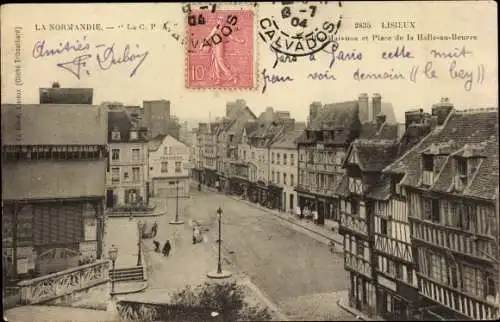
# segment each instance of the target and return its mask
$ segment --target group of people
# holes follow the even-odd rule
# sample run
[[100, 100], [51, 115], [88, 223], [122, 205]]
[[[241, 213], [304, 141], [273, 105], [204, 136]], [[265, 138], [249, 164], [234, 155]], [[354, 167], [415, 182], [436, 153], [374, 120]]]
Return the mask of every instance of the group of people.
[[317, 210], [313, 207], [312, 210], [306, 205], [303, 209], [299, 206], [296, 207], [296, 215], [301, 219], [305, 217], [306, 219], [312, 218], [314, 223], [318, 223], [319, 215]]
[[[168, 257], [172, 247], [169, 240], [167, 240], [164, 245], [162, 249], [162, 254], [167, 257]], [[153, 242], [155, 246], [155, 252], [160, 252], [160, 242], [159, 242], [156, 240], [153, 241]]]

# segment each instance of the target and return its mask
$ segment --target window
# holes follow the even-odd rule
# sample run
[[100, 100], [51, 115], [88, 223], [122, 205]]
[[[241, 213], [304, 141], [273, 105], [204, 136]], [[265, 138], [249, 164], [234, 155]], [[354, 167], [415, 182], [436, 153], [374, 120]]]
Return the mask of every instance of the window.
[[251, 156], [253, 161], [254, 159], [255, 161], [255, 152], [252, 152]]
[[434, 160], [433, 155], [424, 155], [422, 156], [423, 162], [423, 170], [426, 171], [434, 171]]
[[275, 158], [274, 152], [272, 152], [271, 155], [271, 163], [274, 164]]
[[247, 159], [246, 155], [246, 151], [243, 151], [243, 160], [246, 160]]
[[112, 160], [115, 161], [120, 159], [120, 149], [112, 149]]
[[437, 199], [423, 198], [422, 201], [422, 218], [426, 220], [430, 220], [434, 222], [439, 223], [440, 221], [439, 200]]
[[167, 173], [168, 171], [168, 162], [164, 161], [165, 162], [161, 162], [161, 172], [163, 173]]
[[457, 266], [452, 264], [449, 268], [449, 277], [450, 285], [451, 287], [459, 289], [458, 270]]
[[279, 164], [280, 164], [280, 153], [277, 153], [277, 158], [276, 163]]
[[120, 140], [120, 132], [116, 130], [112, 131], [112, 140]]
[[280, 173], [278, 170], [276, 178], [276, 181], [279, 185], [280, 181]]
[[358, 201], [353, 199], [353, 200], [350, 201], [351, 209], [351, 214], [355, 215], [358, 214], [359, 207], [359, 203]]
[[137, 131], [131, 131], [130, 134], [130, 139], [132, 140], [136, 140], [138, 139], [138, 135]]
[[290, 176], [290, 185], [293, 186], [294, 186], [294, 176], [292, 173]]
[[463, 271], [462, 269], [463, 274], [462, 278], [464, 285], [464, 290], [468, 293], [475, 296], [483, 297], [484, 290], [485, 286], [482, 272], [477, 268], [467, 265], [463, 265]]
[[287, 183], [287, 174], [285, 173], [283, 173], [283, 184], [286, 185]]
[[283, 154], [283, 164], [286, 165], [287, 165], [287, 154]]
[[183, 170], [181, 169], [182, 167], [182, 163], [178, 161], [176, 161], [175, 164], [175, 173], [179, 173]]
[[458, 174], [466, 177], [468, 173], [467, 168], [467, 159], [463, 158], [457, 158], [456, 160], [457, 170]]
[[293, 166], [294, 166], [294, 162], [295, 164], [294, 159], [294, 154], [290, 154], [290, 165]]
[[169, 147], [164, 147], [164, 155], [168, 155], [169, 153]]
[[364, 255], [364, 246], [362, 241], [361, 240], [357, 240], [356, 243], [356, 255], [363, 257]]
[[128, 172], [124, 172], [124, 181], [128, 181], [129, 177], [129, 176]]
[[140, 149], [136, 148], [132, 149], [132, 160], [135, 161], [139, 161], [140, 159]]
[[138, 167], [133, 167], [132, 170], [132, 180], [133, 182], [137, 182], [140, 181], [140, 168]]
[[118, 168], [112, 168], [111, 171], [111, 179], [112, 183], [119, 183], [120, 181], [120, 169]]
[[430, 258], [430, 272], [431, 278], [432, 278], [437, 281], [445, 284], [449, 284], [447, 279], [448, 275], [447, 272], [446, 261], [444, 257], [443, 256], [431, 253]]
[[389, 227], [388, 220], [384, 218], [380, 218], [380, 231], [382, 235], [388, 236], [389, 234]]
[[496, 295], [496, 287], [495, 278], [491, 275], [487, 273], [486, 276], [485, 291], [484, 291], [486, 299], [489, 296], [495, 297]]

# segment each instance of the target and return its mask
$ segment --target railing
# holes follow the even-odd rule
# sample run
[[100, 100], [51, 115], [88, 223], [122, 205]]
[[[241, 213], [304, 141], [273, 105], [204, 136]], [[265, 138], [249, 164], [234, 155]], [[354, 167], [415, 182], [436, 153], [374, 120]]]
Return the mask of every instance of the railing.
[[[454, 231], [441, 226], [422, 222], [415, 220], [412, 221], [413, 229], [413, 238], [459, 253], [460, 253], [490, 261], [491, 259], [485, 255], [485, 253], [493, 257], [495, 257], [491, 240], [487, 241], [483, 238], [477, 237], [458, 231]], [[485, 244], [484, 250], [483, 252], [479, 244]]]
[[21, 303], [26, 304], [35, 304], [52, 300], [72, 293], [81, 290], [109, 281], [109, 260], [101, 260], [90, 264], [80, 266], [29, 280], [26, 280], [19, 283], [21, 298]]
[[341, 216], [341, 220], [340, 225], [350, 230], [355, 231], [364, 235], [368, 235], [367, 225], [365, 220], [360, 218], [357, 216], [349, 214], [343, 212]]

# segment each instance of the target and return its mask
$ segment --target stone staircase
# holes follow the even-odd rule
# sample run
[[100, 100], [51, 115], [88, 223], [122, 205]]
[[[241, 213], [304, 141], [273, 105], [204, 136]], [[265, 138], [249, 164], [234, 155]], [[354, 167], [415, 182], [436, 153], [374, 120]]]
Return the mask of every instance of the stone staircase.
[[137, 266], [133, 267], [123, 268], [118, 268], [114, 270], [110, 270], [109, 277], [116, 282], [127, 281], [143, 281], [145, 275], [143, 266]]

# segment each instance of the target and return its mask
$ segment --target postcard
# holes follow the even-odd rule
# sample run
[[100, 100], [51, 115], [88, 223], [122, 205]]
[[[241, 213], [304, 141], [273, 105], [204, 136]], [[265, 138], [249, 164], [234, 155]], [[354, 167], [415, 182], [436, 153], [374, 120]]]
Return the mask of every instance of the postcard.
[[[470, 284], [469, 264], [446, 253], [476, 250], [498, 260], [498, 228], [498, 36], [496, 3], [492, 1], [284, 1], [278, 2], [111, 3], [89, 4], [10, 4], [1, 6], [2, 198], [4, 278], [10, 281], [4, 291], [4, 303], [11, 307], [5, 318], [16, 322], [33, 315], [35, 320], [70, 321], [131, 319], [310, 320], [401, 319], [415, 318], [488, 319], [499, 314], [498, 263], [477, 264], [484, 278]], [[434, 240], [432, 255], [422, 255], [418, 241], [439, 229], [439, 223], [470, 231], [470, 248], [453, 248]], [[415, 208], [433, 214], [435, 209], [456, 209], [455, 198], [464, 204], [478, 203], [474, 226], [445, 217], [418, 217]], [[232, 309], [221, 307], [222, 295], [241, 305], [240, 298], [262, 309]], [[414, 204], [424, 190], [427, 197], [442, 192], [429, 203]], [[394, 256], [385, 258], [382, 251], [386, 236]], [[450, 263], [461, 262], [460, 286]], [[156, 306], [177, 304], [168, 315]], [[387, 217], [376, 215], [390, 203]], [[52, 305], [44, 310], [27, 304]], [[200, 294], [185, 286], [201, 287]], [[211, 283], [227, 279], [235, 284]], [[444, 264], [432, 258], [440, 253]]]

